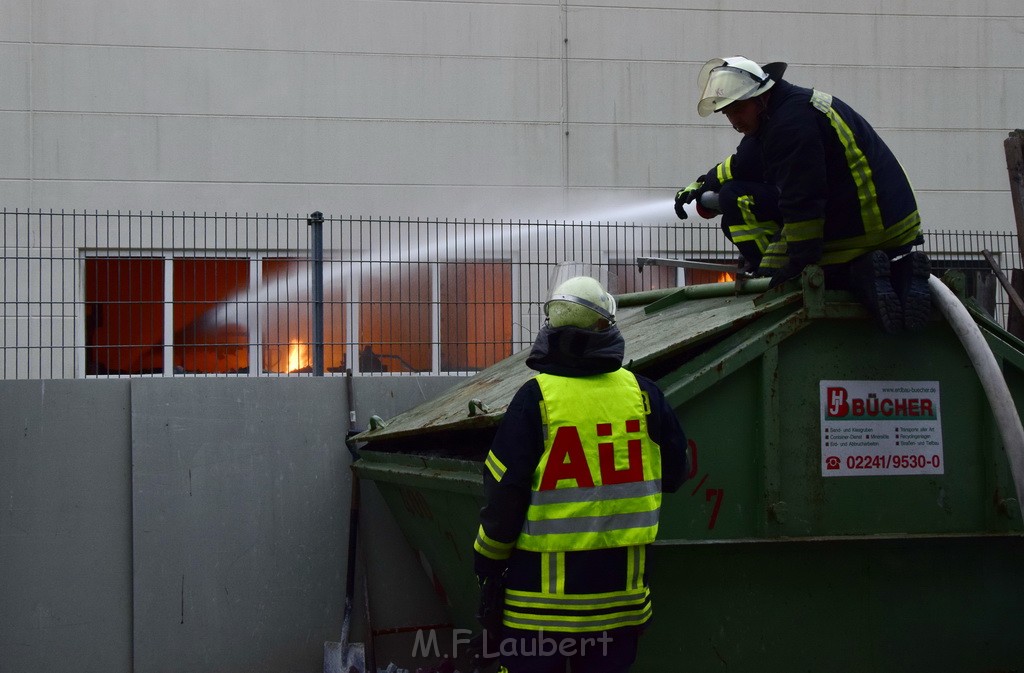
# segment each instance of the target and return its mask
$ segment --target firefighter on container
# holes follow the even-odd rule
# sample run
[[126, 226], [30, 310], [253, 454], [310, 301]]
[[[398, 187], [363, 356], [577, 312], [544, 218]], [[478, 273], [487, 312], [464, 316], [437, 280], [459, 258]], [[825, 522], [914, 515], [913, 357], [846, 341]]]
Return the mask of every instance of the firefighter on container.
[[653, 613], [647, 577], [648, 547], [657, 534], [662, 492], [676, 492], [687, 475], [686, 439], [677, 417], [654, 382], [622, 368], [625, 343], [615, 323], [616, 302], [594, 278], [579, 275], [560, 284], [544, 307], [547, 318], [525, 363], [539, 374], [524, 384], [514, 396], [497, 431], [484, 466], [485, 501], [474, 546], [475, 568], [482, 592], [478, 617], [484, 629], [485, 657], [494, 654], [509, 673], [564, 671], [567, 659], [573, 671], [612, 673], [628, 671], [636, 657], [639, 635]]
[[699, 203], [704, 192], [718, 192], [723, 232], [739, 249], [748, 272], [771, 277], [772, 286], [799, 275], [805, 265], [820, 264], [825, 274], [827, 287], [853, 291], [887, 333], [923, 328], [930, 315], [929, 260], [923, 253], [910, 251], [923, 241], [920, 217], [912, 187], [900, 163], [869, 123], [847, 104], [825, 92], [796, 86], [783, 79], [786, 63], [770, 63], [762, 67], [744, 56], [709, 60], [700, 71], [698, 113], [703, 117], [720, 111], [743, 137], [734, 154], [676, 194], [676, 215], [685, 220], [685, 204]]

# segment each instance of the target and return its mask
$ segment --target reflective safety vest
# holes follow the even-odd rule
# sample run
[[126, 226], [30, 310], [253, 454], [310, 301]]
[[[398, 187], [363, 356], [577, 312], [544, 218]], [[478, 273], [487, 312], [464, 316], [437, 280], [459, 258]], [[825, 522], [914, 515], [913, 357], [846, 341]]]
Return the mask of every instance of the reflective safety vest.
[[545, 436], [544, 451], [533, 476], [531, 497], [523, 528], [515, 544], [520, 549], [539, 552], [588, 550], [646, 544], [655, 541], [661, 502], [661, 448], [648, 437], [647, 425], [650, 403], [631, 372], [621, 368], [614, 372], [578, 378], [541, 374], [536, 377], [542, 394], [541, 413]]

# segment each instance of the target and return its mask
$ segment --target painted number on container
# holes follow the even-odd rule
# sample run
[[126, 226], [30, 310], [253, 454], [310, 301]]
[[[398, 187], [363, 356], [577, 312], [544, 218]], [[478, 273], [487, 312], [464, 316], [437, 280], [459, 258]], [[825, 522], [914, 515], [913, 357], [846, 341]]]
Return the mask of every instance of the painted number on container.
[[708, 528], [710, 530], [714, 528], [716, 523], [722, 500], [724, 496], [724, 490], [710, 488], [706, 490], [706, 502], [713, 502], [712, 511], [709, 521]]
[[[708, 530], [714, 530], [724, 496], [724, 489], [720, 488], [707, 488], [705, 491], [705, 502], [712, 503], [711, 510], [708, 522]], [[690, 468], [686, 479], [691, 480], [695, 478], [699, 471], [698, 462], [698, 444], [693, 440], [688, 438], [688, 445], [690, 456]], [[691, 493], [691, 497], [697, 495], [708, 480], [709, 476], [706, 472], [693, 489]]]

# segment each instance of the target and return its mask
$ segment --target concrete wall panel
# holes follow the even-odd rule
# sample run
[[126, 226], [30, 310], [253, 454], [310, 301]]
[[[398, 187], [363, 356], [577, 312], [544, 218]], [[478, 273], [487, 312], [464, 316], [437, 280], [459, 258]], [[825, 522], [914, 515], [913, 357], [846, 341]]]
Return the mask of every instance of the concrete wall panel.
[[1015, 228], [1012, 204], [1004, 192], [993, 189], [985, 191], [968, 191], [954, 192], [918, 190], [917, 197], [926, 237], [928, 232], [936, 230], [1014, 232]]
[[27, 177], [18, 179], [0, 179], [0, 201], [7, 209], [26, 208], [33, 202], [32, 195], [32, 183]]
[[[890, 13], [870, 15], [801, 13], [780, 12], [773, 6], [770, 11], [693, 11], [647, 10], [621, 6], [614, 8], [570, 8], [569, 58], [590, 58], [644, 60], [657, 53], [657, 59], [700, 64], [714, 56], [743, 54], [760, 61], [771, 60], [839, 66], [861, 64], [908, 67], [957, 66], [1018, 67], [1020, 36], [1024, 30], [1024, 9], [1019, 8], [1009, 17], [904, 16]], [[821, 49], [823, 39], [828, 41], [829, 49]], [[855, 35], [858, 39], [838, 39]]]
[[30, 109], [30, 101], [29, 88], [31, 64], [31, 50], [26, 44], [7, 44], [0, 42], [0, 63], [5, 64], [0, 70], [0, 111], [22, 111]]
[[344, 444], [345, 393], [342, 379], [268, 380], [223, 379], [200, 382], [176, 380], [134, 381], [132, 386], [133, 498], [135, 567], [134, 586], [135, 672], [169, 670], [210, 671], [316, 671], [322, 662], [323, 642], [338, 638], [343, 608], [348, 518], [349, 456]]
[[31, 14], [32, 0], [0, 0], [0, 17], [4, 17], [0, 24], [0, 41], [8, 41], [27, 42], [31, 40]]
[[[0, 671], [108, 673], [112, 671], [244, 671], [303, 672], [322, 670], [323, 642], [339, 640], [345, 588], [351, 472], [343, 437], [348, 428], [348, 397], [344, 379], [239, 379], [0, 381], [0, 562]], [[384, 613], [395, 601], [383, 600], [374, 613], [396, 627], [444, 622], [444, 612], [416, 558], [378, 497], [364, 500], [363, 544], [368, 551], [370, 596], [401, 595], [401, 611]], [[354, 381], [358, 425], [364, 426], [372, 412], [390, 417], [462, 380], [449, 377], [399, 378], [376, 377]], [[382, 656], [410, 657], [397, 640], [382, 643]], [[367, 623], [356, 621], [351, 640], [368, 642]]]
[[901, 130], [886, 132], [885, 138], [895, 154], [900, 158], [916, 189], [939, 190], [951, 192], [1001, 190], [1009, 186], [1003, 144], [1006, 137], [1006, 131], [975, 131], [955, 134], [938, 130]]
[[15, 180], [26, 179], [30, 177], [32, 161], [31, 149], [32, 135], [32, 117], [26, 112], [10, 112], [0, 111], [0, 137], [4, 138], [5, 151], [0, 153], [0, 174], [3, 180]]
[[80, 381], [4, 381], [0, 388], [1, 427], [0, 448], [0, 584], [0, 671], [131, 671], [132, 633], [130, 606], [132, 583], [129, 394], [128, 381], [92, 381], [85, 396]]
[[[366, 184], [347, 185], [334, 183], [312, 184], [213, 183], [196, 181], [166, 182], [147, 180], [124, 182], [84, 180], [37, 180], [32, 183], [31, 192], [38, 203], [64, 203], [68, 209], [108, 211], [113, 203], [121, 211], [166, 212], [199, 212], [307, 214], [317, 210], [336, 216], [463, 218], [549, 219], [580, 211], [571, 204], [577, 202], [589, 212], [593, 199], [634, 190], [603, 187], [597, 195], [589, 188], [580, 200], [573, 195], [579, 190], [564, 190], [559, 186], [540, 187], [451, 185], [442, 191], [431, 185], [408, 185], [398, 195], [392, 185]], [[29, 207], [29, 182], [0, 182], [0, 201], [10, 207]], [[665, 189], [677, 189], [666, 186], [656, 191], [655, 196], [664, 196]], [[610, 202], [622, 204], [617, 195]]]
[[[399, 120], [560, 121], [562, 63], [557, 59], [487, 59], [456, 57], [420, 57], [353, 54], [48, 45], [37, 47], [34, 64], [34, 109], [48, 111], [176, 115], [391, 119]], [[473, 95], [465, 95], [467, 86], [472, 87]]]
[[[964, 2], [960, 0], [904, 0], [898, 4], [899, 14], [915, 16], [981, 16], [988, 17], [1021, 16], [1021, 9], [1017, 0], [992, 0], [982, 3]], [[890, 0], [862, 0], [854, 4], [844, 0], [778, 0], [772, 4], [773, 11], [807, 14], [839, 14], [864, 15], [883, 14], [895, 10]], [[676, 10], [699, 10], [729, 12], [764, 11], [765, 5], [759, 0], [731, 0], [724, 2], [717, 0], [632, 0], [629, 5], [640, 8]], [[569, 0], [566, 4], [570, 7], [622, 7], [622, 0]]]
[[42, 0], [34, 4], [34, 30], [36, 42], [218, 49], [329, 51], [352, 53], [441, 55], [559, 57], [562, 47], [558, 2], [532, 3], [512, 2], [462, 3], [406, 0], [315, 0], [305, 3], [259, 2], [257, 12], [250, 1], [218, 2], [155, 0], [140, 3], [129, 0]]
[[[715, 140], [727, 134], [694, 129], [681, 130], [670, 126], [645, 126], [572, 124], [570, 128], [569, 143], [569, 155], [570, 183], [590, 188], [612, 183], [616, 180], [624, 180], [619, 184], [637, 187], [653, 187], [678, 183], [685, 184], [708, 169], [734, 149]], [[719, 157], [708, 163], [707, 156]], [[690, 178], [680, 183], [685, 175]]]
[[561, 162], [549, 149], [560, 142], [561, 132], [558, 124], [444, 123], [327, 120], [292, 120], [257, 118], [122, 116], [78, 114], [48, 114], [35, 117], [35, 177], [43, 179], [73, 179], [288, 183], [419, 184], [546, 185], [560, 182]]

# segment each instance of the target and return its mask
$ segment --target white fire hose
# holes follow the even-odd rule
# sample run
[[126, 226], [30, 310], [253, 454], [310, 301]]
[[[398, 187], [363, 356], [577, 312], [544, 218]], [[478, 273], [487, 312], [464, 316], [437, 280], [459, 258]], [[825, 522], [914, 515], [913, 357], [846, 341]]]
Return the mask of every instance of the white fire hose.
[[1024, 428], [1011, 395], [993, 354], [979, 328], [967, 310], [949, 288], [935, 276], [929, 276], [929, 285], [940, 310], [965, 348], [985, 391], [1007, 454], [1021, 514], [1024, 520]]

